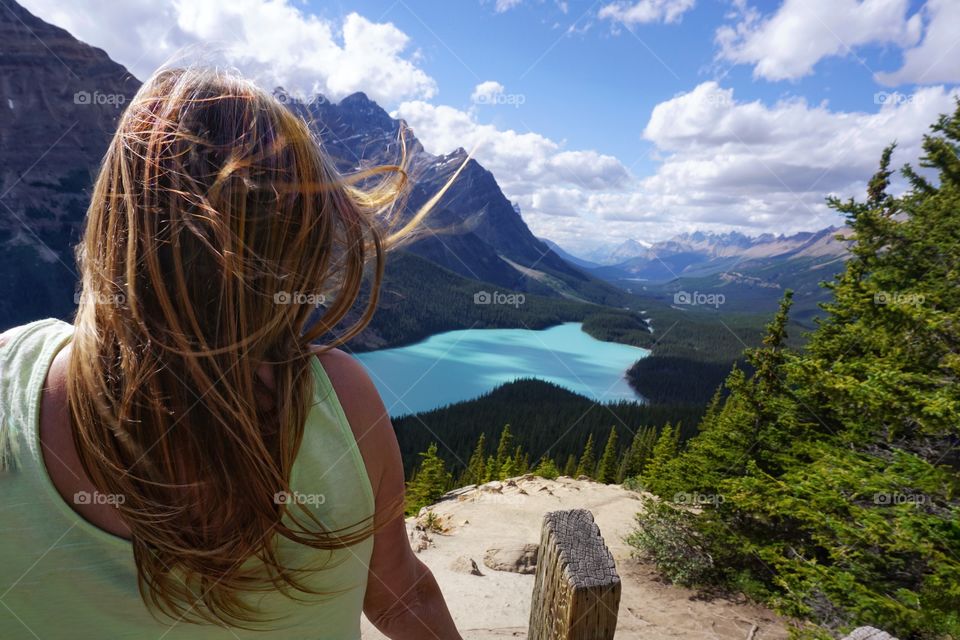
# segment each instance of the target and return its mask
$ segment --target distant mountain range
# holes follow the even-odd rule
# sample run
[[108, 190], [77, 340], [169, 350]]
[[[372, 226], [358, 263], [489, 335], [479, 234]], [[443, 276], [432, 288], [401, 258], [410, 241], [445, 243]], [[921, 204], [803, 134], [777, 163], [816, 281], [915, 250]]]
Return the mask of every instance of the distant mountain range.
[[846, 242], [837, 240], [836, 235], [847, 233], [846, 229], [829, 227], [815, 232], [803, 232], [788, 236], [768, 234], [752, 237], [736, 232], [717, 234], [705, 232], [684, 233], [666, 240], [646, 245], [630, 239], [609, 249], [597, 249], [589, 253], [587, 259], [576, 257], [565, 251], [554, 243], [550, 243], [565, 259], [610, 281], [627, 280], [660, 283], [680, 278], [700, 277], [741, 267], [747, 269], [755, 267], [762, 261], [812, 260], [821, 263], [845, 259], [848, 251]]
[[633, 239], [628, 239], [618, 244], [610, 246], [601, 246], [584, 254], [582, 257], [597, 265], [604, 265], [606, 266], [618, 264], [633, 258], [644, 255], [649, 249], [651, 245], [648, 243], [642, 243]]
[[[685, 233], [647, 246], [632, 240], [606, 250], [596, 250], [587, 255], [607, 262], [599, 263], [576, 257], [553, 245], [560, 254], [577, 266], [628, 291], [664, 297], [686, 290], [725, 292], [730, 301], [744, 310], [765, 311], [773, 307], [786, 288], [795, 290], [797, 312], [802, 316], [814, 313], [818, 302], [827, 296], [819, 284], [841, 270], [849, 254], [847, 242], [838, 240], [836, 236], [850, 234], [847, 228], [830, 227], [814, 232], [803, 232], [787, 236], [768, 234], [752, 237], [736, 232], [717, 234], [705, 232]], [[608, 262], [627, 253], [634, 255], [614, 263]]]

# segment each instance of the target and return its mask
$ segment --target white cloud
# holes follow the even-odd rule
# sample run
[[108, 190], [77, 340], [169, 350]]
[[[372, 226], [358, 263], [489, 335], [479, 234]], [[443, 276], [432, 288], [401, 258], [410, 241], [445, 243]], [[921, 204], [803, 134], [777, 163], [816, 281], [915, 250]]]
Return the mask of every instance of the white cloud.
[[409, 98], [429, 98], [436, 93], [436, 83], [415, 63], [415, 54], [406, 55], [410, 38], [391, 23], [375, 23], [355, 13], [348, 14], [340, 24], [304, 13], [286, 0], [130, 0], [105, 6], [102, 0], [75, 0], [67, 4], [56, 0], [22, 0], [25, 7], [43, 19], [65, 28], [81, 40], [107, 50], [112, 58], [126, 66], [142, 80], [184, 46], [210, 47], [211, 43], [221, 49], [206, 56], [233, 65], [268, 88], [281, 84], [291, 92], [309, 95], [319, 91], [336, 100], [360, 89], [376, 100], [390, 105]]
[[634, 2], [628, 2], [624, 0], [619, 0], [601, 7], [597, 17], [609, 19], [629, 25], [663, 22], [668, 24], [679, 22], [684, 14], [695, 6], [695, 0], [638, 0]]
[[852, 54], [857, 47], [873, 44], [909, 47], [918, 41], [923, 26], [920, 14], [908, 15], [910, 0], [786, 0], [772, 16], [762, 17], [759, 12], [740, 3], [739, 21], [734, 25], [726, 25], [717, 30], [716, 39], [719, 46], [718, 58], [732, 63], [754, 65], [754, 76], [770, 80], [794, 80], [811, 74], [816, 64], [824, 58]]
[[897, 162], [914, 161], [920, 154], [921, 137], [939, 114], [953, 111], [956, 92], [935, 86], [885, 101], [877, 113], [831, 111], [824, 105], [809, 105], [803, 99], [783, 100], [769, 107], [761, 102], [736, 102], [732, 89], [725, 89], [713, 82], [704, 82], [693, 90], [655, 106], [643, 136], [655, 144], [665, 157], [657, 172], [641, 181], [639, 191], [645, 197], [618, 212], [608, 205], [607, 216], [644, 218], [651, 212], [661, 212], [676, 220], [736, 225], [774, 232], [817, 228], [837, 222], [836, 215], [823, 204], [825, 194], [862, 197], [866, 182], [876, 169], [882, 147], [898, 140]]
[[582, 189], [566, 187], [551, 187], [547, 186], [534, 192], [530, 198], [531, 214], [538, 213], [551, 216], [572, 217], [578, 217], [586, 211], [587, 195]]
[[960, 39], [958, 39], [957, 28], [960, 23], [960, 3], [955, 0], [929, 0], [923, 10], [926, 26], [923, 41], [915, 47], [905, 50], [903, 54], [904, 62], [900, 69], [891, 73], [879, 73], [875, 76], [879, 82], [891, 86], [908, 84], [960, 83]]
[[513, 8], [519, 5], [523, 0], [496, 0], [495, 5], [495, 11], [498, 13], [502, 13], [508, 11]]
[[476, 85], [471, 95], [471, 101], [475, 103], [490, 104], [495, 104], [498, 97], [503, 95], [505, 91], [505, 87], [498, 82], [490, 80], [482, 82]]

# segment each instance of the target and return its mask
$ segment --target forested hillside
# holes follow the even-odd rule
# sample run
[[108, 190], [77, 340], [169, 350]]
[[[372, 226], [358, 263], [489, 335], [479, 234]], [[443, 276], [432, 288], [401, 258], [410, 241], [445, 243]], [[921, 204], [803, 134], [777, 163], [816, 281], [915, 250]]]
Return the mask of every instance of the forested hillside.
[[411, 470], [418, 460], [417, 453], [426, 451], [432, 441], [440, 444], [439, 452], [454, 472], [463, 471], [481, 433], [488, 443], [494, 443], [505, 424], [510, 425], [517, 442], [535, 465], [542, 457], [551, 457], [561, 469], [570, 455], [581, 457], [586, 442], [592, 437], [596, 442], [604, 442], [613, 426], [617, 428], [624, 448], [628, 446], [633, 435], [649, 425], [659, 430], [668, 422], [679, 422], [693, 427], [700, 415], [695, 408], [682, 405], [647, 405], [625, 402], [600, 404], [550, 383], [538, 380], [521, 380], [498, 387], [480, 398], [412, 416], [405, 416], [394, 421], [407, 471]]

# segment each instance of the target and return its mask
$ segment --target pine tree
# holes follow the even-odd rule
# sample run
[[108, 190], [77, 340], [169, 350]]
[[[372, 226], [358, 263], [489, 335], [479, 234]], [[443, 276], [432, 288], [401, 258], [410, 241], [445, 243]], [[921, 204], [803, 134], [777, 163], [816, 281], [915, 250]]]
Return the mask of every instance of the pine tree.
[[507, 456], [502, 465], [499, 466], [497, 479], [502, 480], [516, 476], [518, 473], [515, 464], [515, 460], [513, 456]]
[[577, 461], [575, 456], [571, 452], [568, 456], [563, 468], [562, 475], [569, 477], [575, 477], [577, 468]]
[[554, 479], [558, 477], [560, 473], [553, 459], [549, 457], [543, 457], [540, 461], [536, 468], [534, 469], [533, 474], [540, 477], [548, 479]]
[[625, 479], [639, 477], [652, 456], [657, 437], [656, 429], [652, 427], [644, 427], [636, 432], [629, 448], [623, 458], [618, 474], [618, 481], [622, 483]]
[[421, 464], [408, 484], [406, 494], [407, 506], [406, 510], [409, 515], [415, 515], [421, 508], [435, 503], [449, 489], [452, 480], [451, 475], [447, 470], [445, 461], [438, 455], [436, 443], [431, 443], [427, 451], [419, 454], [422, 458]]
[[724, 385], [730, 392], [724, 404], [719, 404], [719, 392], [715, 396], [717, 403], [709, 407], [699, 426], [698, 435], [683, 454], [672, 461], [665, 461], [644, 473], [644, 485], [652, 491], [667, 497], [679, 492], [716, 494], [721, 492], [720, 483], [725, 478], [743, 476], [751, 460], [764, 472], [776, 472], [781, 465], [776, 461], [796, 430], [796, 408], [784, 386], [785, 373], [783, 369], [787, 356], [784, 346], [789, 312], [792, 302], [792, 292], [787, 290], [775, 317], [769, 325], [761, 348], [747, 350], [745, 357], [755, 372], [749, 378], [737, 367], [733, 368]]
[[591, 478], [594, 476], [596, 469], [596, 460], [594, 450], [593, 435], [590, 434], [580, 459], [575, 473], [575, 477], [585, 476]]
[[617, 478], [618, 447], [617, 442], [617, 435], [615, 427], [612, 427], [597, 469], [596, 479], [600, 482], [608, 484], [616, 482]]
[[510, 425], [506, 424], [503, 428], [500, 436], [496, 454], [496, 463], [498, 470], [502, 469], [507, 462], [512, 459], [514, 452], [514, 447], [513, 436], [510, 430]]
[[484, 482], [486, 474], [485, 463], [485, 435], [481, 433], [465, 470], [460, 480], [459, 485], [464, 486], [472, 484], [480, 484]]
[[666, 475], [665, 471], [670, 462], [677, 457], [679, 448], [679, 429], [675, 429], [667, 422], [661, 432], [654, 447], [651, 459], [643, 475], [645, 483], [655, 482]]
[[523, 452], [522, 445], [516, 445], [515, 452], [513, 457], [514, 475], [523, 475], [529, 471], [529, 456]]
[[492, 455], [487, 457], [484, 467], [485, 472], [483, 478], [484, 483], [500, 479], [500, 470], [497, 464], [496, 458]]

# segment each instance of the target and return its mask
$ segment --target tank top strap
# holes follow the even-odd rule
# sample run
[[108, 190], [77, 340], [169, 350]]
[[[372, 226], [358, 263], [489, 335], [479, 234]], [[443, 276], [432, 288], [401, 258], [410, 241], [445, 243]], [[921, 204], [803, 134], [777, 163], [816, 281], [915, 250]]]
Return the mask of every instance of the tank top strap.
[[[57, 319], [51, 318], [33, 322], [18, 328], [6, 336], [6, 340], [0, 346], [0, 470], [12, 470], [21, 466], [24, 446], [34, 449], [33, 440], [22, 430], [29, 425], [36, 424], [39, 414], [42, 389], [51, 360], [73, 334], [73, 325]], [[37, 451], [30, 451], [35, 456]]]

